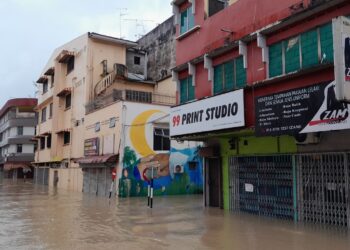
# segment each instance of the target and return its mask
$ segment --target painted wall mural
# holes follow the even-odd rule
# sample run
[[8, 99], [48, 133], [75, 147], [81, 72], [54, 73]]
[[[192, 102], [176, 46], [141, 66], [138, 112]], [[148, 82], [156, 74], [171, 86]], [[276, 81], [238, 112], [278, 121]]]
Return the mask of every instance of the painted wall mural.
[[[119, 194], [121, 197], [140, 196], [147, 196], [147, 178], [150, 178], [152, 166], [157, 169], [154, 173], [154, 195], [198, 194], [203, 193], [203, 165], [201, 157], [198, 155], [199, 147], [199, 143], [187, 142], [181, 143], [171, 142], [170, 150], [158, 151], [154, 150], [154, 129], [160, 124], [164, 127], [168, 122], [169, 117], [167, 116], [169, 109], [168, 107], [161, 107], [161, 109], [155, 109], [153, 105], [148, 105], [149, 110], [145, 104], [142, 108], [130, 104], [127, 108], [126, 128], [125, 134], [126, 134], [121, 175], [119, 182]], [[165, 139], [169, 136], [165, 134]]]

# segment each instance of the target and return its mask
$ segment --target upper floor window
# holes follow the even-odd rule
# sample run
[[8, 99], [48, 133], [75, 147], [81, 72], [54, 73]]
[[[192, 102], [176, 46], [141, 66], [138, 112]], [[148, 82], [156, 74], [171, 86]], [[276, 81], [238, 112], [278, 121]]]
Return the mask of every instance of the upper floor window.
[[72, 56], [68, 59], [67, 64], [67, 75], [72, 71], [74, 70], [74, 66], [75, 58], [76, 57]]
[[333, 43], [332, 24], [330, 23], [318, 28], [308, 31], [296, 36], [271, 45], [269, 47], [269, 78], [293, 72], [326, 63], [333, 63]]
[[70, 143], [70, 132], [66, 132], [68, 131], [64, 132], [63, 137], [63, 141], [64, 145], [66, 145]]
[[170, 150], [170, 144], [169, 133], [169, 129], [167, 128], [154, 128], [154, 140], [153, 149], [157, 151], [166, 151]]
[[67, 109], [71, 107], [71, 94], [67, 94], [65, 97], [65, 108]]
[[42, 123], [46, 121], [46, 114], [47, 108], [46, 107], [42, 109], [41, 116], [41, 121]]
[[185, 103], [187, 102], [195, 99], [195, 92], [194, 87], [192, 81], [192, 76], [187, 77], [187, 78], [180, 80], [180, 103]]
[[23, 145], [21, 144], [17, 144], [17, 151], [16, 149], [17, 153], [22, 153], [23, 147]]
[[208, 0], [208, 15], [211, 16], [222, 10], [226, 7], [228, 6], [228, 0]]
[[182, 12], [181, 13], [180, 33], [181, 34], [182, 34], [190, 30], [194, 27], [195, 22], [194, 21], [194, 16], [192, 12], [192, 6], [191, 6]]
[[43, 83], [42, 88], [43, 86], [43, 94], [45, 94], [48, 90], [48, 83], [46, 82], [47, 83]]
[[51, 77], [51, 86], [49, 87], [53, 88], [54, 86], [54, 74], [52, 74]]
[[243, 88], [246, 84], [246, 69], [244, 68], [243, 57], [239, 57], [237, 58], [218, 65], [214, 67], [214, 84], [213, 88], [214, 94], [230, 91], [236, 89]]
[[45, 148], [45, 137], [40, 137], [40, 150], [44, 150]]
[[152, 103], [152, 92], [137, 91], [133, 90], [126, 90], [126, 100], [128, 101], [141, 102], [148, 103]]
[[18, 126], [17, 129], [17, 135], [23, 135], [23, 126]]
[[53, 115], [53, 103], [50, 103], [49, 108], [49, 119], [51, 119]]
[[138, 56], [134, 56], [134, 64], [136, 65], [140, 65], [141, 61], [141, 58]]
[[50, 133], [47, 137], [46, 142], [46, 146], [47, 148], [51, 148], [51, 139], [52, 137]]

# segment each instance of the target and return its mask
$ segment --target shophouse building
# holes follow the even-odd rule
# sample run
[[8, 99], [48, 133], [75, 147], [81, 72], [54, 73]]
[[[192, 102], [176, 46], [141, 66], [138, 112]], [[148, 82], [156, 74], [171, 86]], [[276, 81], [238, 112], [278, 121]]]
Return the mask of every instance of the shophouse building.
[[[42, 86], [38, 107], [39, 121], [37, 136], [39, 146], [36, 156], [36, 179], [39, 183], [101, 196], [114, 196], [117, 192], [122, 197], [143, 195], [147, 195], [147, 182], [144, 175], [148, 168], [157, 168], [155, 183], [155, 194], [202, 193], [201, 162], [198, 156], [198, 143], [193, 143], [188, 150], [189, 143], [180, 143], [174, 148], [169, 138], [169, 107], [176, 104], [176, 87], [170, 76], [170, 66], [174, 56], [162, 55], [161, 60], [167, 61], [167, 71], [162, 68], [154, 67], [154, 62], [159, 61], [155, 56], [158, 52], [158, 46], [150, 46], [148, 42], [133, 42], [94, 33], [88, 33], [66, 44], [55, 51], [38, 81]], [[152, 36], [156, 39], [160, 34], [164, 34], [163, 46], [169, 47], [174, 42], [172, 33], [164, 33], [153, 30]], [[161, 24], [157, 28], [173, 27], [173, 20], [169, 19], [165, 24]]]
[[33, 108], [37, 105], [37, 100], [33, 98], [20, 98], [16, 99], [11, 99], [7, 101], [0, 111], [0, 178], [4, 177], [7, 178], [31, 178], [33, 173], [33, 169], [31, 166], [31, 162], [33, 162], [34, 158], [35, 143], [31, 140], [35, 134], [35, 127], [37, 123], [36, 114]]
[[[335, 0], [331, 1], [299, 0], [278, 1], [240, 0], [227, 1], [217, 0], [173, 0], [173, 7], [177, 25], [176, 41], [176, 66], [173, 70], [173, 78], [177, 83], [177, 106], [172, 108], [170, 133], [172, 138], [180, 140], [196, 140], [206, 142], [200, 153], [205, 157], [205, 204], [235, 211], [243, 211], [255, 214], [306, 222], [322, 223], [345, 226], [350, 226], [349, 177], [350, 124], [348, 120], [349, 108], [347, 103], [337, 99], [335, 75], [338, 54], [348, 54], [348, 34], [344, 34], [344, 42], [340, 44], [333, 42], [342, 39], [337, 27], [335, 18], [350, 15], [350, 5], [349, 1]], [[349, 25], [347, 19], [342, 20], [341, 25]], [[345, 68], [340, 70], [344, 76]]]

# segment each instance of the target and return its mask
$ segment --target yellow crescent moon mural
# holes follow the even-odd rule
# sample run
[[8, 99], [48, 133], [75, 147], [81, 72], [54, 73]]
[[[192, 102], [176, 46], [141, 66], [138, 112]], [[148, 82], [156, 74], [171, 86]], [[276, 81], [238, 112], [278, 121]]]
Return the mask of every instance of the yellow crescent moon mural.
[[144, 112], [143, 112], [137, 116], [136, 116], [131, 125], [130, 132], [130, 139], [133, 146], [136, 151], [143, 157], [156, 154], [149, 145], [147, 141], [146, 134], [146, 126], [145, 126], [151, 116], [157, 113], [163, 113], [162, 111], [158, 110], [148, 110]]

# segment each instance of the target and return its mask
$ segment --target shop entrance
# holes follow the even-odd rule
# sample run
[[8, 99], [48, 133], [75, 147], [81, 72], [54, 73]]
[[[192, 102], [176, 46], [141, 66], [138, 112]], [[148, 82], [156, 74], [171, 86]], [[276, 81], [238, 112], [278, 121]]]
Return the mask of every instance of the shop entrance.
[[212, 207], [221, 207], [223, 206], [222, 197], [222, 170], [221, 163], [219, 158], [206, 158], [206, 205]]

